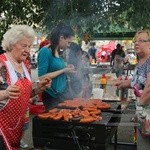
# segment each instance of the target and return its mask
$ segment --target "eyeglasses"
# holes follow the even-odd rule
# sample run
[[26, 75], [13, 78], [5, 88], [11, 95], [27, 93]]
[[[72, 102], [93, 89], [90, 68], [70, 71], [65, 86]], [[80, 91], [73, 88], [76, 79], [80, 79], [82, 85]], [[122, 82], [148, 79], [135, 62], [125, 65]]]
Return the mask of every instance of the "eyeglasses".
[[133, 39], [133, 43], [137, 43], [135, 42], [141, 43], [150, 42], [150, 39], [146, 40], [136, 40], [138, 41], [134, 40]]

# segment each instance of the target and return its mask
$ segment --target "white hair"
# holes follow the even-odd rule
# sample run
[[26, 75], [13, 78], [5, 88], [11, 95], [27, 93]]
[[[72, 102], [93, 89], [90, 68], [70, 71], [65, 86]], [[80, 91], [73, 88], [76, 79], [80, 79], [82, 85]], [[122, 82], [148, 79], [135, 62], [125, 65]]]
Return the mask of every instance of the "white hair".
[[12, 45], [16, 44], [19, 41], [24, 37], [29, 38], [31, 41], [32, 42], [34, 41], [35, 33], [32, 27], [31, 27], [27, 25], [13, 25], [3, 36], [2, 45], [3, 49], [5, 49], [7, 51], [11, 51], [11, 49]]

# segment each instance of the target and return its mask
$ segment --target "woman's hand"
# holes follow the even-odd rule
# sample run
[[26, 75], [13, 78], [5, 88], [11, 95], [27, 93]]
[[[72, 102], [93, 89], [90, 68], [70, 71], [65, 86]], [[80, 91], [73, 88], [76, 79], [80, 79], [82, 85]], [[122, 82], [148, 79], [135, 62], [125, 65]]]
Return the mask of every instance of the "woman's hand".
[[12, 85], [8, 86], [9, 87], [5, 90], [5, 94], [6, 98], [12, 99], [16, 99], [19, 98], [20, 94], [20, 87], [15, 85]]
[[116, 87], [119, 89], [123, 87], [123, 81], [118, 79], [114, 82], [114, 86], [118, 86]]
[[130, 79], [128, 80], [123, 80], [117, 79], [114, 83], [115, 87], [116, 85], [118, 89], [125, 88], [131, 88], [131, 80]]
[[76, 72], [73, 64], [69, 64], [64, 70], [64, 72]]
[[38, 84], [38, 87], [37, 87], [41, 93], [43, 91], [46, 89], [51, 86], [51, 84], [52, 80], [50, 78], [46, 77], [42, 78]]

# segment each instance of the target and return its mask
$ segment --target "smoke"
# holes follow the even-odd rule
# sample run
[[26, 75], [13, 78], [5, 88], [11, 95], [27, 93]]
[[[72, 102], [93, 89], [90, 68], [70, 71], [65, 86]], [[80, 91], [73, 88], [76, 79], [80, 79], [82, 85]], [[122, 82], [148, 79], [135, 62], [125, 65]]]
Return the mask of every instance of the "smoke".
[[[90, 82], [90, 76], [89, 78], [90, 69], [89, 64], [90, 64], [87, 52], [83, 51], [82, 50], [80, 46], [75, 43], [71, 43], [70, 47], [65, 52], [66, 63], [69, 64], [73, 64], [75, 68], [76, 72], [74, 73], [69, 74], [71, 86], [72, 90], [73, 89], [77, 96], [82, 95], [82, 97], [86, 98], [90, 98], [92, 89], [88, 90], [90, 91], [87, 90], [88, 88], [92, 88], [92, 86]], [[85, 96], [85, 94], [83, 95], [85, 88], [87, 91]]]

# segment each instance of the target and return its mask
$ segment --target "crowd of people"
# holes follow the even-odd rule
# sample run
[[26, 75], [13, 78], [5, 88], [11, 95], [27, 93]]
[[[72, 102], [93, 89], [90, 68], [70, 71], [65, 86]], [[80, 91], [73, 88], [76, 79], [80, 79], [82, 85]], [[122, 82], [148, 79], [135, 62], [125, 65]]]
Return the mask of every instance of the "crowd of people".
[[[42, 100], [46, 110], [48, 111], [56, 106], [61, 102], [68, 99], [72, 99], [78, 97], [87, 99], [92, 96], [92, 84], [89, 76], [90, 70], [88, 69], [92, 58], [92, 60], [96, 61], [96, 52], [95, 43], [92, 43], [88, 52], [83, 51], [80, 44], [74, 42], [74, 31], [70, 26], [60, 23], [52, 31], [46, 43], [39, 48], [37, 60], [39, 81], [36, 87], [32, 85], [29, 58], [31, 48], [35, 34], [34, 29], [26, 25], [14, 25], [3, 35], [2, 46], [6, 52], [0, 55], [0, 149], [5, 150], [18, 150], [20, 146], [20, 142], [25, 131], [28, 127], [28, 119], [24, 116], [28, 110], [28, 106], [30, 98], [42, 92]], [[150, 148], [150, 125], [145, 127], [145, 124], [150, 124], [150, 81], [150, 30], [144, 30], [136, 33], [134, 40], [134, 49], [139, 58], [134, 73], [133, 78], [129, 80], [119, 80], [119, 77], [124, 73], [123, 68], [124, 64], [127, 60], [123, 48], [120, 44], [116, 44], [116, 48], [112, 53], [110, 59], [110, 63], [114, 70], [118, 79], [115, 84], [118, 88], [133, 88], [135, 94], [137, 98], [136, 107], [136, 121], [140, 123], [140, 125], [137, 130], [137, 149], [140, 150], [142, 149], [147, 150]], [[67, 56], [62, 55], [62, 50]]]

